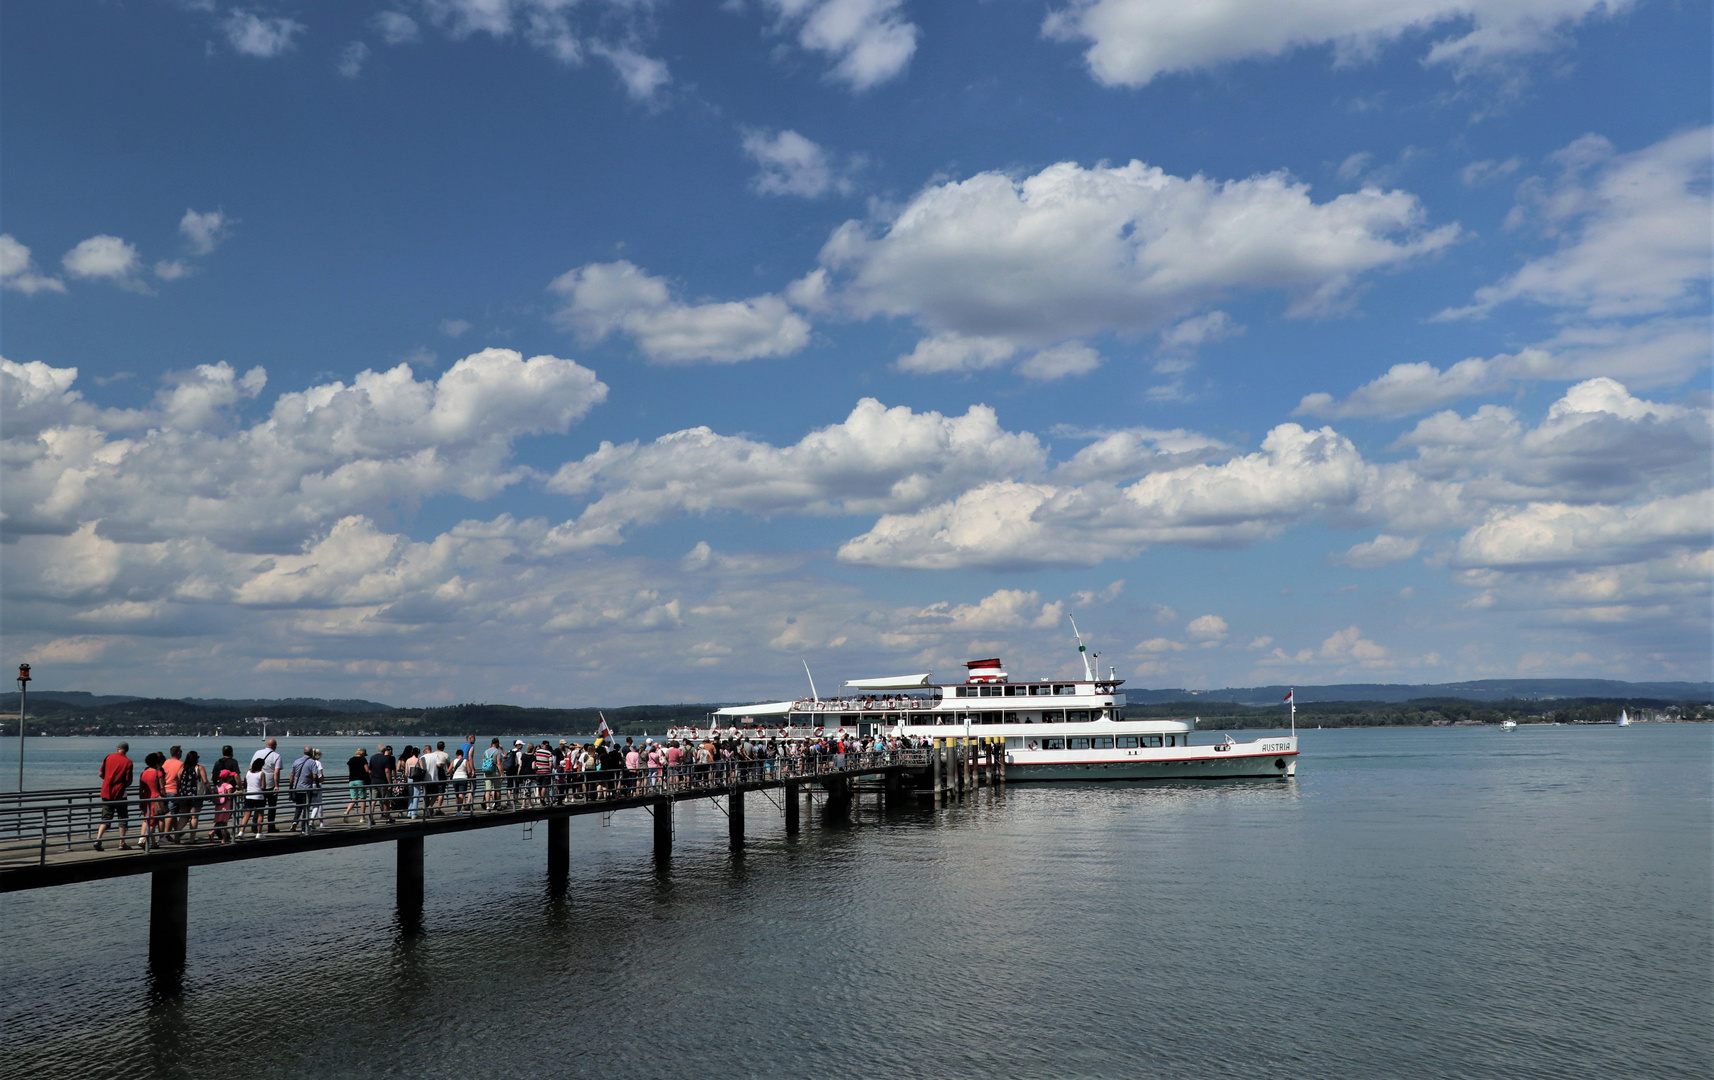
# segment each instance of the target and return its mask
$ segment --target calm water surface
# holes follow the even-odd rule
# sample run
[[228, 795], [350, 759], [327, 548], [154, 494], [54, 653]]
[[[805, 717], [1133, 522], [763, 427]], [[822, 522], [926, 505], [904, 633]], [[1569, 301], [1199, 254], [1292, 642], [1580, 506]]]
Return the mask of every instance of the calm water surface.
[[[574, 819], [572, 886], [559, 898], [547, 891], [544, 836], [513, 828], [428, 839], [427, 935], [403, 939], [394, 923], [390, 845], [193, 870], [187, 993], [179, 1001], [153, 1002], [146, 973], [147, 877], [0, 896], [0, 1074], [22, 1077], [385, 1076], [1090, 1077], [1705, 1078], [1714, 1072], [1710, 769], [1714, 730], [1665, 727], [1306, 731], [1299, 779], [1204, 786], [1017, 787], [941, 813], [859, 811], [844, 825], [811, 820], [789, 841], [773, 804], [750, 795], [748, 850], [728, 853], [725, 816], [707, 803], [681, 806], [671, 867], [655, 866], [646, 813]], [[91, 772], [110, 740], [31, 740], [32, 788]]]

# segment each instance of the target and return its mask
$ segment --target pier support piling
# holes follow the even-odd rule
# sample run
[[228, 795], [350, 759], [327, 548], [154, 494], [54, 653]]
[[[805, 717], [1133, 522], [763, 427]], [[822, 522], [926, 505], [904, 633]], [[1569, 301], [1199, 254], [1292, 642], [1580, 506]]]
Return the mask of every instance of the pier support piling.
[[800, 827], [800, 803], [799, 784], [787, 783], [784, 789], [784, 797], [785, 829], [788, 834], [794, 834], [798, 832]]
[[744, 811], [744, 792], [740, 789], [734, 788], [729, 795], [729, 834], [730, 846], [734, 849], [740, 849], [744, 846], [745, 838]]
[[401, 923], [408, 929], [416, 927], [420, 922], [424, 898], [424, 839], [420, 836], [401, 837], [397, 840], [396, 875], [397, 907]]
[[188, 866], [155, 870], [151, 875], [151, 894], [149, 956], [151, 968], [158, 977], [169, 983], [175, 982], [184, 965], [188, 934]]
[[547, 842], [548, 872], [551, 883], [562, 884], [568, 880], [570, 868], [570, 825], [568, 817], [560, 816], [547, 819]]
[[654, 815], [653, 828], [655, 856], [659, 859], [670, 858], [673, 838], [673, 804], [671, 800], [664, 799], [657, 802], [653, 808]]

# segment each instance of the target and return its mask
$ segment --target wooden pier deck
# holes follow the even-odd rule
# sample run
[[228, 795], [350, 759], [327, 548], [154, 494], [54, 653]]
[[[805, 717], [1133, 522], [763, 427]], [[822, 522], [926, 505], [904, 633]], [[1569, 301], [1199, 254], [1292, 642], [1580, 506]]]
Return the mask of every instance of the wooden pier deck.
[[[503, 806], [484, 807], [484, 781], [471, 780], [469, 808], [458, 812], [451, 780], [420, 787], [440, 789], [443, 805], [434, 814], [385, 820], [372, 812], [336, 813], [348, 796], [343, 784], [323, 789], [322, 820], [308, 833], [281, 831], [232, 843], [135, 843], [144, 818], [142, 800], [128, 799], [133, 848], [117, 850], [117, 835], [110, 832], [106, 851], [94, 850], [103, 804], [96, 789], [0, 795], [0, 894], [143, 874], [151, 874], [150, 962], [160, 981], [172, 986], [185, 961], [191, 868], [388, 842], [396, 844], [396, 889], [401, 923], [408, 928], [420, 921], [424, 890], [424, 841], [429, 836], [546, 822], [548, 880], [562, 882], [570, 875], [570, 818], [640, 809], [652, 814], [655, 856], [671, 857], [674, 805], [691, 800], [714, 800], [727, 815], [731, 848], [743, 849], [746, 794], [778, 790], [787, 833], [798, 832], [803, 798], [811, 787], [822, 790], [829, 812], [841, 812], [859, 792], [876, 792], [889, 806], [926, 797], [939, 806], [983, 785], [1004, 783], [1004, 759], [998, 748], [949, 739], [932, 748], [833, 756], [788, 757], [718, 764], [704, 771], [688, 765], [661, 776], [581, 773], [539, 784], [536, 776], [519, 777], [506, 788]], [[214, 818], [214, 796], [202, 796], [201, 833]], [[277, 806], [280, 821], [289, 824], [295, 806], [282, 791]], [[865, 777], [880, 785], [860, 786]]]

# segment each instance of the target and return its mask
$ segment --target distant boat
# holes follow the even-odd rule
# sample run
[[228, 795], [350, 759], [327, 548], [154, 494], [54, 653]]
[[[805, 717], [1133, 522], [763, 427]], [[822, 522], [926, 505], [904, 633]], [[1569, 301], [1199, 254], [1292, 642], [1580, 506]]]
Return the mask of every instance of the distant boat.
[[1617, 726], [1629, 726], [1632, 722], [1627, 710], [1622, 708], [1621, 713], [1615, 722]]
[[1518, 725], [1515, 720], [1507, 719], [1501, 722], [1500, 727], [1502, 731], [1515, 731]]

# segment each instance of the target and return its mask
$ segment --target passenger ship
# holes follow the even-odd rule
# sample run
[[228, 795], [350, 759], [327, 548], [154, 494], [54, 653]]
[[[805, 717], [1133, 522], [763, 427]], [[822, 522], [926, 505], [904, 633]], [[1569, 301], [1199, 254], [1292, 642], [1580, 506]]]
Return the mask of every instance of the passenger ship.
[[813, 692], [809, 699], [725, 708], [712, 713], [709, 729], [674, 729], [668, 737], [690, 737], [735, 731], [759, 738], [873, 734], [933, 739], [1004, 739], [1008, 781], [1191, 779], [1295, 776], [1298, 749], [1295, 734], [1235, 743], [1229, 735], [1212, 744], [1193, 743], [1194, 719], [1123, 719], [1123, 678], [1098, 678], [1079, 639], [1085, 678], [1012, 681], [998, 658], [969, 661], [964, 683], [933, 683], [932, 673], [845, 682], [846, 695], [824, 700]]

